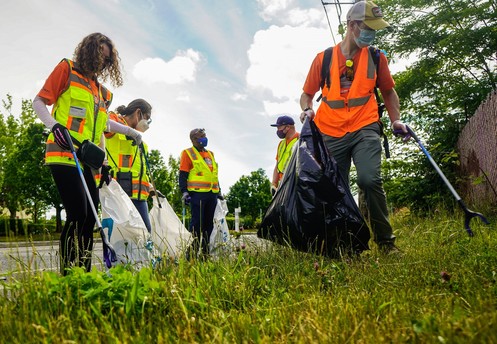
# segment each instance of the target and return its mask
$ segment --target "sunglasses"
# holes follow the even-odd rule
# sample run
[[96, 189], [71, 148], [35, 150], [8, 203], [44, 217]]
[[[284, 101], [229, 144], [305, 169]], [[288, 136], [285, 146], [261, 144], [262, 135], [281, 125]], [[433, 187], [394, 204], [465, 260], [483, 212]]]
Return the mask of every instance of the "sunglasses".
[[353, 60], [349, 59], [347, 60], [346, 61], [346, 73], [345, 71], [346, 79], [349, 81], [353, 81], [354, 77], [354, 73], [353, 64], [354, 66]]

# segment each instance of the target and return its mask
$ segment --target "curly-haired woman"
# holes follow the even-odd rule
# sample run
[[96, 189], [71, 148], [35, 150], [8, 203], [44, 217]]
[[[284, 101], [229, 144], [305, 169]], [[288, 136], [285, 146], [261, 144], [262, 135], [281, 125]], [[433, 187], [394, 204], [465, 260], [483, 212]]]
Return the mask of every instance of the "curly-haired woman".
[[[107, 110], [112, 100], [112, 93], [99, 82], [109, 79], [115, 87], [122, 86], [122, 80], [119, 55], [113, 43], [107, 36], [100, 33], [94, 33], [85, 37], [76, 48], [72, 60], [64, 59], [57, 65], [47, 79], [43, 87], [33, 101], [33, 107], [38, 116], [51, 132], [46, 141], [45, 163], [49, 166], [66, 212], [66, 221], [60, 237], [60, 252], [61, 272], [66, 275], [67, 269], [75, 265], [85, 267], [87, 271], [91, 271], [91, 260], [93, 245], [93, 229], [96, 221], [90, 207], [90, 201], [98, 208], [99, 198], [95, 177], [100, 171], [89, 166], [81, 158], [80, 163], [84, 170], [84, 177], [91, 195], [91, 201], [87, 197], [67, 140], [67, 130], [76, 148], [80, 147], [85, 140], [90, 141], [104, 149], [105, 141], [103, 135], [104, 131], [121, 133], [131, 137], [139, 144], [141, 143], [141, 134], [132, 128], [108, 119]], [[53, 105], [51, 114], [47, 106]]]

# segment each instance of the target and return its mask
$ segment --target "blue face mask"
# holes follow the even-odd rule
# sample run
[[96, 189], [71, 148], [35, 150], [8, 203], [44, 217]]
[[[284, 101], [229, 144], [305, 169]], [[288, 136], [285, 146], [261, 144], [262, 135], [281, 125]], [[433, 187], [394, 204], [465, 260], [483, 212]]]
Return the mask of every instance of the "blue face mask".
[[207, 137], [201, 137], [203, 138], [199, 138], [198, 141], [199, 145], [202, 147], [206, 147], [208, 143], [208, 141]]
[[354, 37], [355, 43], [361, 48], [371, 45], [375, 39], [376, 31], [372, 30], [368, 30], [359, 28], [360, 29], [360, 33], [359, 37]]

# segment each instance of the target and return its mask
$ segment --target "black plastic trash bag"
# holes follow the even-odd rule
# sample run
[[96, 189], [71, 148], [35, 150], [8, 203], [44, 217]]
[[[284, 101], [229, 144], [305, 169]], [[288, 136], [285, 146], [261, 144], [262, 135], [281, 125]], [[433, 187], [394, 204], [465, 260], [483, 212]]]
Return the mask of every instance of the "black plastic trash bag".
[[346, 254], [356, 254], [369, 249], [368, 242], [370, 238], [370, 232], [351, 194], [349, 187], [340, 175], [335, 160], [330, 156], [319, 131], [315, 123], [306, 119], [303, 126], [300, 137], [293, 152], [279, 188], [267, 210], [257, 236], [303, 251], [320, 254], [333, 258], [338, 258]]

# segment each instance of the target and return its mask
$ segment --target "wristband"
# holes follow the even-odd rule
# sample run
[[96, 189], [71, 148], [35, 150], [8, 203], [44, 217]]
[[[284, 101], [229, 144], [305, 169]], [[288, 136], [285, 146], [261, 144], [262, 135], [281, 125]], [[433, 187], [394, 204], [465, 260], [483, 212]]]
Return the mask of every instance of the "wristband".
[[311, 107], [307, 107], [302, 111], [305, 112], [309, 110], [313, 110], [312, 109]]

